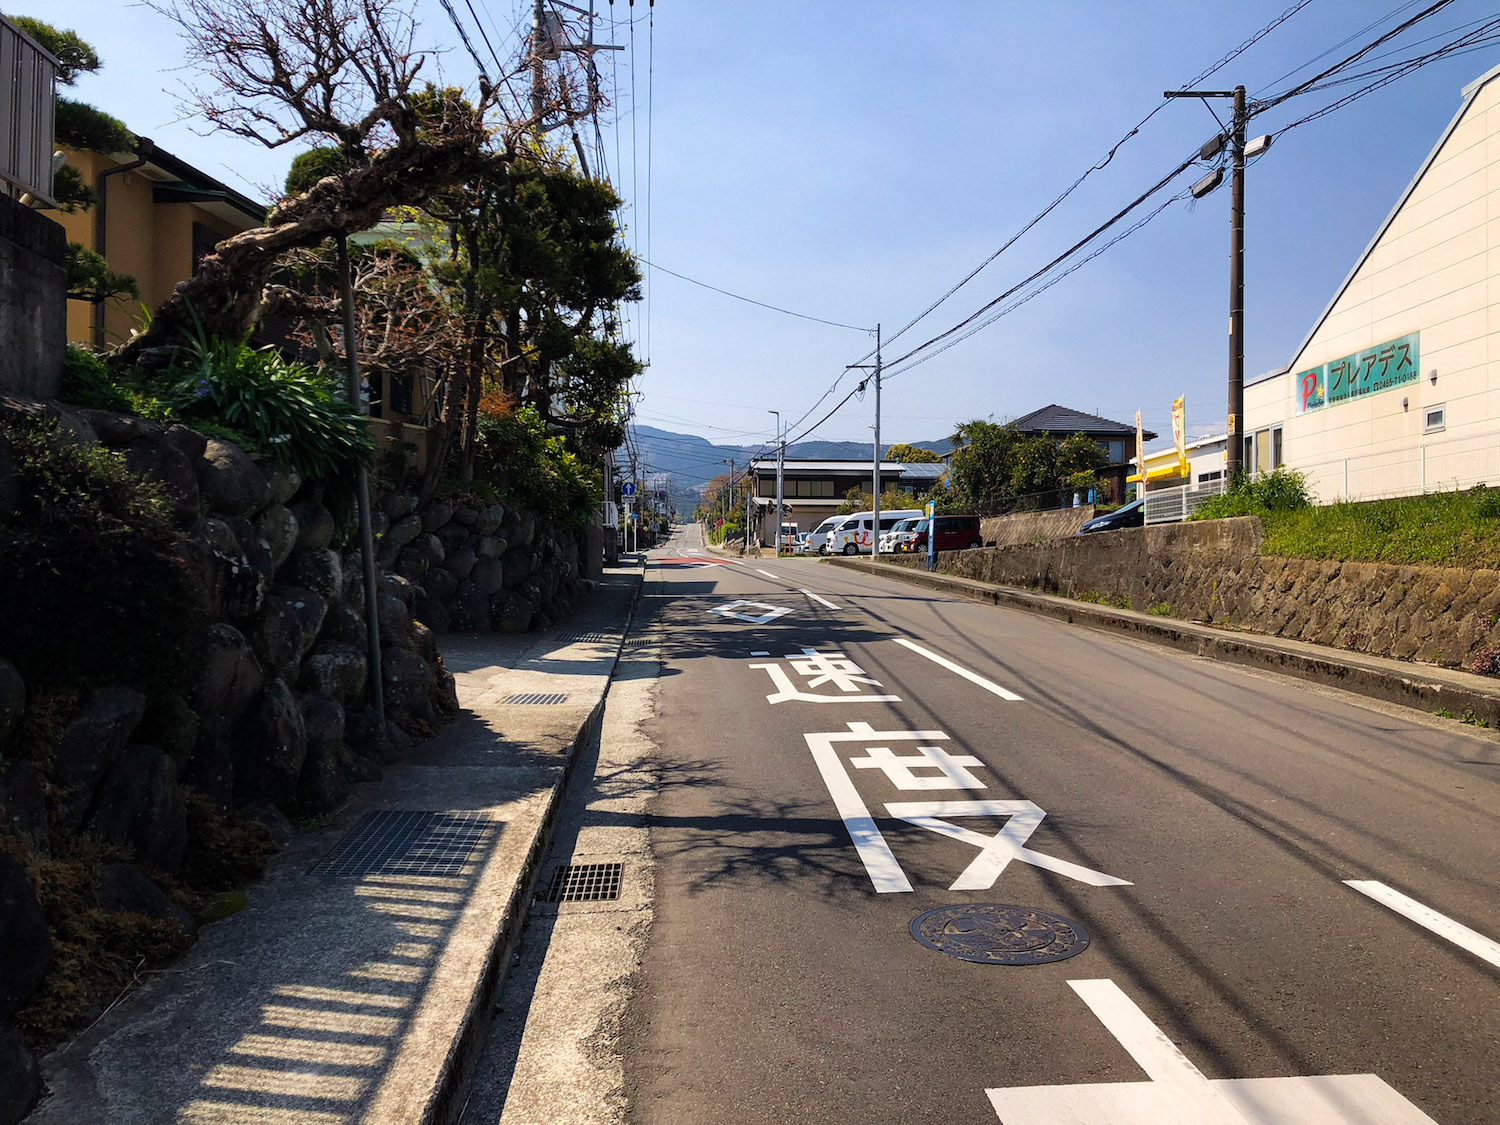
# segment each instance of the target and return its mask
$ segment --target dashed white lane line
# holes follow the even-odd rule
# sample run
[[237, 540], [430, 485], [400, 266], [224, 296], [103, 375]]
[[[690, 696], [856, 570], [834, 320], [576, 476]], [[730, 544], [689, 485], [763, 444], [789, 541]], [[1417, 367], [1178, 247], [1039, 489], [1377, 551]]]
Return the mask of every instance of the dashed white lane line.
[[801, 589], [798, 591], [803, 593], [810, 598], [820, 603], [829, 609], [838, 610], [840, 607], [823, 597], [806, 589]]
[[755, 568], [757, 572], [769, 578], [776, 579], [776, 575], [770, 572], [760, 568]]
[[956, 663], [905, 638], [895, 637], [896, 642], [994, 694], [1009, 701], [1021, 701], [1022, 697]]
[[1440, 913], [1379, 881], [1367, 880], [1344, 880], [1345, 884], [1500, 969], [1500, 943]]

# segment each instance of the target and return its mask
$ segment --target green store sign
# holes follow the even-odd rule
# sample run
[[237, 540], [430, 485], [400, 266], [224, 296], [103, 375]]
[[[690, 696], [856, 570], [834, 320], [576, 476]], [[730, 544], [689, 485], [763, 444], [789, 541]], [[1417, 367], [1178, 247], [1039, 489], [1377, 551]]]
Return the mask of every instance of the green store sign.
[[1395, 388], [1417, 381], [1419, 374], [1419, 333], [1413, 333], [1299, 373], [1295, 383], [1296, 413], [1300, 415]]

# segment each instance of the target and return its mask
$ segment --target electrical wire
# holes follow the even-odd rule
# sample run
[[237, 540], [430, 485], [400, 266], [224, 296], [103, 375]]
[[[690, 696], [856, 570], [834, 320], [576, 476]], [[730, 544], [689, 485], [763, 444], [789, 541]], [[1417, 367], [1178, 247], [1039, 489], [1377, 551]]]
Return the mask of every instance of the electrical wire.
[[[1059, 194], [982, 262], [883, 342], [893, 342], [923, 320], [964, 287], [1071, 196], [1087, 180], [1110, 163], [1120, 148], [1140, 132], [1172, 99], [1164, 99], [1132, 127], [1097, 161], [1080, 175]], [[1304, 8], [1312, 0], [1297, 0], [1267, 24], [1186, 83], [1183, 88], [1189, 89], [1223, 68]], [[873, 349], [845, 368], [833, 383], [792, 426], [797, 427], [834, 393], [846, 375], [875, 354]]]
[[834, 327], [867, 333], [872, 331], [871, 329], [838, 322], [798, 312], [751, 298], [696, 279], [658, 265], [645, 258], [639, 258], [640, 263], [652, 269], [728, 297], [789, 316]]
[[463, 45], [477, 66], [481, 78], [487, 83], [489, 82], [484, 62], [474, 47], [450, 0], [439, 0], [457, 31]]

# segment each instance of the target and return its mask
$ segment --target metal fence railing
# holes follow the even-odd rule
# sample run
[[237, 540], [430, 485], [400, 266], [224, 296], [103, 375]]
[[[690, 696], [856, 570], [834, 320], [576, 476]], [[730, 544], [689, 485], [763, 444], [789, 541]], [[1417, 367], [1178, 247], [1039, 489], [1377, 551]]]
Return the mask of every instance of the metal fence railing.
[[1290, 463], [1290, 467], [1307, 473], [1309, 488], [1319, 503], [1330, 503], [1337, 499], [1370, 500], [1432, 492], [1461, 490], [1484, 484], [1500, 486], [1500, 432], [1423, 441], [1414, 448], [1337, 458], [1311, 463]]
[[1222, 478], [1195, 485], [1188, 485], [1146, 491], [1145, 496], [1145, 524], [1153, 524], [1183, 521], [1195, 514], [1202, 504], [1212, 497], [1223, 494], [1227, 485]]
[[53, 139], [54, 135], [56, 60], [10, 21], [0, 15], [0, 185], [6, 185], [15, 193], [29, 193], [47, 205], [53, 204]]

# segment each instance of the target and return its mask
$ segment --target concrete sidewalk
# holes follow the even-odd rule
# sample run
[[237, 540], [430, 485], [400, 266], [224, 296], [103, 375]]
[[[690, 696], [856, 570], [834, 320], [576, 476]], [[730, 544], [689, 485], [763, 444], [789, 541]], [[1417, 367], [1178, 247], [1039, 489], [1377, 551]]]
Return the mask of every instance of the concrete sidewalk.
[[1278, 672], [1389, 702], [1435, 712], [1443, 709], [1457, 718], [1469, 712], [1493, 727], [1500, 727], [1500, 680], [1434, 665], [1405, 662], [1308, 643], [1152, 615], [861, 558], [830, 557], [825, 562], [942, 592], [1061, 619], [1068, 623], [1119, 632], [1209, 658]]
[[541, 636], [451, 635], [443, 638], [444, 661], [457, 678], [460, 718], [368, 786], [326, 827], [298, 836], [277, 859], [240, 914], [206, 928], [190, 954], [42, 1063], [49, 1094], [27, 1120], [35, 1125], [198, 1123], [221, 1125], [409, 1125], [447, 1120], [467, 1060], [482, 1035], [486, 1006], [520, 927], [576, 750], [594, 734], [644, 574], [639, 557], [606, 571], [602, 587], [559, 633]]

